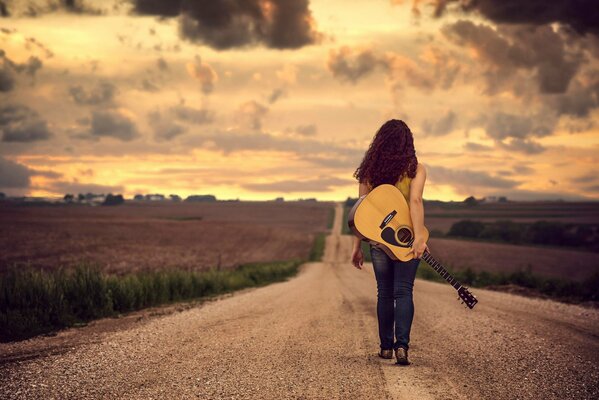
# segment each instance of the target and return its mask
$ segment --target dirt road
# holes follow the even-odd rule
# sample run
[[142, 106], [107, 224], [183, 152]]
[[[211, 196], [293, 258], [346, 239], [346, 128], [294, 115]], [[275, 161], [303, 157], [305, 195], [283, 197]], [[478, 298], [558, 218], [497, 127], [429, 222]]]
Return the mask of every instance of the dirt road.
[[[349, 265], [351, 238], [334, 233], [328, 237], [324, 262], [304, 264], [298, 276], [288, 281], [245, 291], [183, 311], [141, 320], [124, 328], [103, 333], [100, 340], [78, 340], [77, 344], [37, 357], [19, 357], [14, 354], [56, 339], [40, 337], [24, 343], [0, 345], [5, 360], [0, 367], [0, 399], [29, 398], [107, 398], [164, 399], [187, 398], [214, 399], [336, 399], [599, 399], [599, 312], [577, 306], [483, 290], [474, 290], [480, 302], [474, 310], [466, 310], [456, 301], [453, 289], [449, 285], [417, 280], [415, 287], [415, 316], [410, 354], [413, 365], [405, 367], [377, 357], [378, 343], [375, 309], [376, 291], [371, 265], [360, 271]], [[333, 232], [340, 232], [341, 210], [339, 206]], [[85, 338], [84, 328], [61, 333], [67, 335], [74, 331]]]

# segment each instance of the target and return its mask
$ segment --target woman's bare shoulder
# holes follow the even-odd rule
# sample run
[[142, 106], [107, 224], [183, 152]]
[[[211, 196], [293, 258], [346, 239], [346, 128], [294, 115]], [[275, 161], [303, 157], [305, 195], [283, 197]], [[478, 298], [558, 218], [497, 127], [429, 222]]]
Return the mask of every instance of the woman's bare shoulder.
[[418, 174], [419, 172], [424, 173], [426, 173], [427, 170], [425, 164], [424, 164], [420, 162], [417, 165], [416, 173]]

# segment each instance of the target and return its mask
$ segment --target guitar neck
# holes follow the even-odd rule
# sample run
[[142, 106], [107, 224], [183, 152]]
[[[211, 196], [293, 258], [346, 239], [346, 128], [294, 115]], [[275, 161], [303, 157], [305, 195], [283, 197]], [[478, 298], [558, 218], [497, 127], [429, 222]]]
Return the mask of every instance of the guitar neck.
[[458, 291], [462, 286], [439, 262], [438, 262], [426, 249], [421, 257], [442, 277]]

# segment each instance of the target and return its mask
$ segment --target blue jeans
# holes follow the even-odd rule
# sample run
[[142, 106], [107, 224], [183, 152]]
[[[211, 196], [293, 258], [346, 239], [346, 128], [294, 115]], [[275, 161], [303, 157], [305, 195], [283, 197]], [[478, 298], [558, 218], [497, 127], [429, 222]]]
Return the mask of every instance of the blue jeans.
[[[420, 260], [415, 258], [406, 262], [391, 259], [382, 249], [370, 245], [370, 251], [377, 284], [377, 316], [381, 349], [409, 348], [410, 332], [414, 314], [413, 287], [416, 273]], [[394, 328], [395, 330], [395, 343], [394, 340]]]

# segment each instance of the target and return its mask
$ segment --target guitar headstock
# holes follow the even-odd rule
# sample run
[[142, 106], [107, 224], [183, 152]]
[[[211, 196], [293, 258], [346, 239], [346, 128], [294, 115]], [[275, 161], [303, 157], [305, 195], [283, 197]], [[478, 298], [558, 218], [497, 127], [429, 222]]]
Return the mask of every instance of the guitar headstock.
[[459, 293], [458, 301], [461, 297], [462, 303], [463, 304], [465, 304], [468, 308], [472, 309], [478, 302], [477, 298], [465, 287], [463, 286], [458, 289], [458, 295]]

